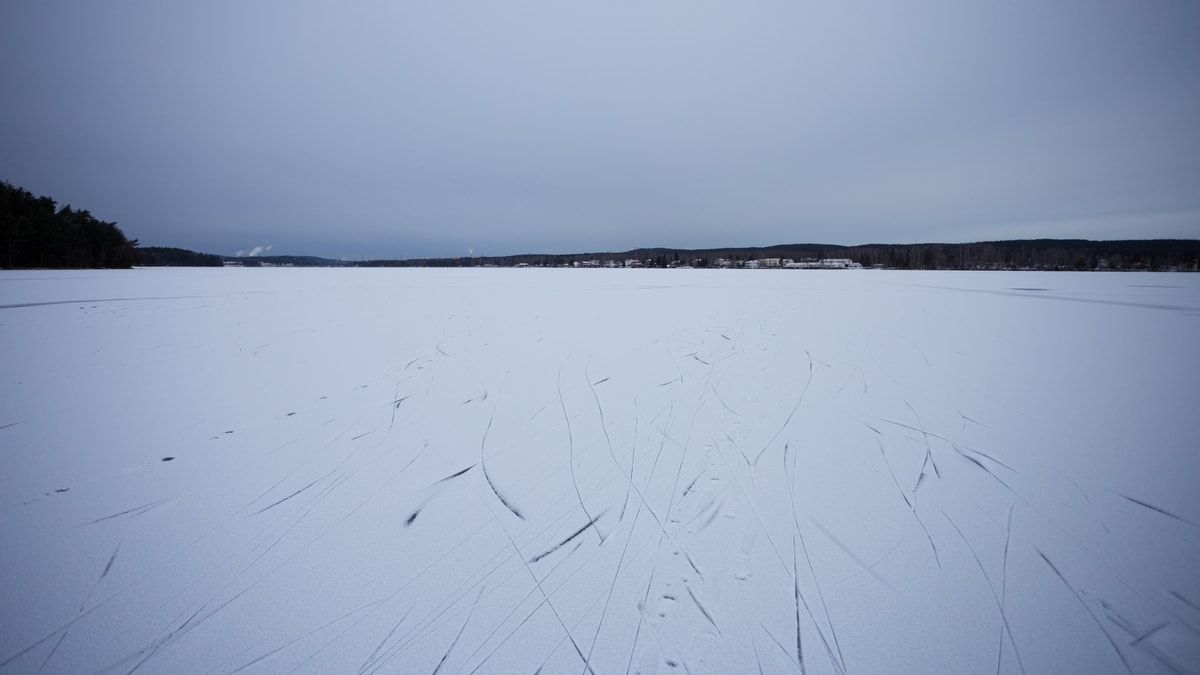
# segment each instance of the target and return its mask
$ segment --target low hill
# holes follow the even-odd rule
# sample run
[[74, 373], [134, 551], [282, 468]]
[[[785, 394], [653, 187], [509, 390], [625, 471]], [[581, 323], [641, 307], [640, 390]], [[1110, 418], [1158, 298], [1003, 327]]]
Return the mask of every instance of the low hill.
[[199, 253], [184, 249], [167, 247], [138, 247], [135, 251], [137, 255], [137, 264], [144, 266], [176, 266], [203, 267], [222, 266], [223, 262], [220, 256], [209, 254]]

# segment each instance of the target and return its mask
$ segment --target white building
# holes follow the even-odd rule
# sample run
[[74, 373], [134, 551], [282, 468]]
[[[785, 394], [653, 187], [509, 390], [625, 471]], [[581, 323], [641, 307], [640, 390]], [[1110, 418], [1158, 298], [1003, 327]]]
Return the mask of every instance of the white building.
[[860, 269], [862, 265], [849, 259], [840, 258], [836, 259], [822, 259], [820, 262], [821, 267], [825, 269]]

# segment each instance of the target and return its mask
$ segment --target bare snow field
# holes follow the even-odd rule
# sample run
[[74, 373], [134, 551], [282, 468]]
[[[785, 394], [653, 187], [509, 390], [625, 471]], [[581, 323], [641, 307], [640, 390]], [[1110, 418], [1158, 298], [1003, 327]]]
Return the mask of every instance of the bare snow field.
[[561, 673], [1200, 672], [1200, 274], [433, 269], [138, 269], [136, 271], [0, 272], [0, 673], [416, 672]]

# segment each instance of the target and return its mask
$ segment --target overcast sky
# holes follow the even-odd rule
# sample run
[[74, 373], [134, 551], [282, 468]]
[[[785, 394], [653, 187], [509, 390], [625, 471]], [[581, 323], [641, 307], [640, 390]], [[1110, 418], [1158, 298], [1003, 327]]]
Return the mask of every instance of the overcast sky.
[[0, 22], [0, 179], [116, 222], [144, 245], [166, 245], [224, 254], [270, 246], [270, 252], [361, 258], [622, 250], [638, 246], [705, 247], [807, 242], [848, 244], [1042, 237], [1127, 238], [1200, 237], [1200, 4], [1194, 0], [690, 1], [566, 0], [325, 2], [36, 1], [2, 3]]

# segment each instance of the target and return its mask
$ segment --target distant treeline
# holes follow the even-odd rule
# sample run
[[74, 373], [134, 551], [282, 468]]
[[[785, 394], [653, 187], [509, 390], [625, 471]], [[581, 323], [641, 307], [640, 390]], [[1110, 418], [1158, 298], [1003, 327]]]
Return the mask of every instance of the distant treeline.
[[162, 247], [137, 248], [137, 240], [128, 240], [115, 224], [98, 220], [87, 211], [64, 206], [60, 210], [53, 199], [35, 195], [0, 180], [0, 268], [128, 268], [136, 264], [151, 266], [269, 266], [452, 267], [487, 266], [622, 266], [634, 262], [641, 267], [740, 267], [753, 260], [776, 259], [800, 262], [827, 259], [848, 259], [867, 268], [914, 269], [1160, 270], [1200, 271], [1200, 240], [1167, 239], [1102, 241], [1045, 239], [946, 244], [875, 244], [852, 246], [813, 244], [788, 244], [763, 247], [700, 249], [651, 248], [617, 252], [565, 254], [530, 254], [494, 257], [427, 258], [352, 262], [304, 256], [228, 257]]
[[225, 264], [230, 266], [249, 267], [271, 267], [275, 266], [296, 267], [333, 267], [354, 266], [354, 263], [349, 263], [333, 259], [322, 258], [313, 256], [302, 256], [280, 255], [278, 256], [226, 256], [222, 258]]
[[552, 267], [591, 263], [624, 265], [626, 261], [636, 260], [642, 267], [668, 267], [686, 265], [696, 267], [741, 266], [748, 261], [774, 258], [801, 261], [834, 258], [849, 259], [867, 268], [924, 269], [1153, 270], [1180, 270], [1197, 271], [1200, 258], [1200, 240], [1177, 239], [1104, 241], [1039, 239], [950, 244], [876, 244], [853, 246], [813, 244], [790, 244], [756, 248], [687, 249], [655, 248], [616, 252], [572, 254], [532, 254], [496, 257], [431, 258], [400, 260], [380, 260], [360, 262], [358, 266], [418, 266], [441, 267], [526, 265]]
[[205, 267], [222, 266], [253, 267], [285, 266], [294, 267], [322, 267], [343, 266], [339, 261], [309, 256], [223, 256], [196, 252], [178, 248], [154, 247], [139, 247], [135, 250], [138, 265], [151, 266]]
[[136, 261], [134, 250], [137, 242], [128, 240], [116, 224], [99, 220], [85, 210], [74, 210], [68, 205], [58, 209], [54, 200], [48, 197], [37, 197], [27, 191], [0, 180], [0, 267], [11, 268], [130, 268]]
[[147, 266], [218, 267], [223, 265], [222, 257], [215, 255], [195, 252], [179, 248], [159, 247], [138, 247], [135, 251], [137, 258], [137, 264]]

